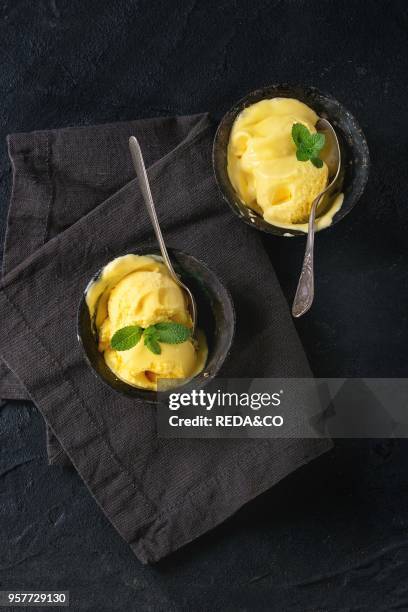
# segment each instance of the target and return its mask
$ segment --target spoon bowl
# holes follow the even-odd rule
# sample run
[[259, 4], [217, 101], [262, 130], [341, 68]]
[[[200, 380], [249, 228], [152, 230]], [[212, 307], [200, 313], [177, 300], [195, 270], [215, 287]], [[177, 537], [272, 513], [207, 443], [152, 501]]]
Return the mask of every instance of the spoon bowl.
[[[325, 137], [325, 143], [321, 153], [321, 157], [328, 167], [328, 171], [329, 181], [332, 182], [334, 176], [339, 172], [341, 165], [341, 154], [339, 142], [335, 130], [329, 121], [324, 118], [319, 118], [315, 127], [317, 132], [323, 133]], [[339, 156], [340, 158], [340, 164], [339, 161]]]

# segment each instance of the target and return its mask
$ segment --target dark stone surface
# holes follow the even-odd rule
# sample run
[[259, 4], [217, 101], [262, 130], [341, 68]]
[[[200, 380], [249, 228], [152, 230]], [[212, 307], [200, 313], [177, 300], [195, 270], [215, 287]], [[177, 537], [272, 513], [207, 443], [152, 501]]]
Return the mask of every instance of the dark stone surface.
[[[0, 194], [3, 234], [11, 177], [3, 136], [10, 132], [209, 110], [218, 117], [248, 91], [273, 82], [305, 82], [332, 94], [355, 114], [367, 136], [373, 165], [365, 196], [345, 220], [317, 237], [317, 300], [311, 312], [296, 324], [317, 376], [406, 376], [406, 358], [408, 285], [406, 228], [408, 220], [407, 125], [408, 14], [404, 0], [354, 2], [275, 1], [203, 2], [54, 0], [37, 2], [4, 0], [0, 1], [0, 127], [1, 131]], [[225, 524], [155, 567], [142, 567], [102, 515], [75, 472], [46, 465], [42, 419], [30, 404], [5, 405], [0, 410], [0, 588], [70, 589], [73, 610], [270, 610], [295, 612], [408, 610], [408, 531], [407, 442], [397, 441], [338, 441], [335, 450], [295, 474], [252, 503]], [[303, 241], [264, 237], [289, 302], [293, 296], [303, 250]]]

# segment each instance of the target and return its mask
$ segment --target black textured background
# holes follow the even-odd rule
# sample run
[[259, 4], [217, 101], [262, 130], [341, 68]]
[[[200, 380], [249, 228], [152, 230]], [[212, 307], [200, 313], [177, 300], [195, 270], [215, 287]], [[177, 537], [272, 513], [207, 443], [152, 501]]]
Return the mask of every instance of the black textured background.
[[[1, 236], [4, 232], [11, 177], [4, 136], [11, 132], [210, 110], [217, 118], [247, 91], [275, 82], [311, 83], [335, 96], [356, 115], [368, 139], [373, 165], [367, 192], [352, 213], [341, 224], [320, 234], [317, 241], [317, 299], [312, 311], [296, 324], [316, 376], [406, 376], [408, 324], [407, 224], [408, 220], [408, 11], [405, 0], [375, 1], [314, 1], [310, 0], [194, 1], [1, 0], [0, 5], [0, 178]], [[408, 610], [408, 444], [401, 441], [338, 441], [334, 451], [301, 470], [245, 508], [225, 524], [155, 567], [142, 567], [103, 516], [74, 472], [46, 464], [43, 422], [31, 404], [5, 405], [0, 408], [0, 588], [71, 589], [72, 610], [267, 610], [290, 612]], [[293, 296], [305, 242], [268, 237], [264, 239], [289, 302]]]

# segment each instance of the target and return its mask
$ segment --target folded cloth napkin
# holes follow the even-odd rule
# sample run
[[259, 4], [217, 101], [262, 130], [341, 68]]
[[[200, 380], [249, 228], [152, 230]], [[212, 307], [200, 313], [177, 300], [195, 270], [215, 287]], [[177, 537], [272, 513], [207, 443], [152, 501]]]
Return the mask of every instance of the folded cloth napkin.
[[[195, 126], [199, 117], [192, 116], [178, 119], [152, 119], [147, 121], [111, 124], [96, 128], [83, 128], [53, 131], [53, 154], [50, 158], [50, 136], [45, 133], [19, 134], [8, 137], [9, 153], [13, 168], [13, 189], [7, 224], [7, 231], [3, 255], [3, 275], [9, 271], [49, 239], [76, 221], [98, 204], [114, 193], [135, 175], [131, 166], [127, 147], [122, 147], [129, 134], [129, 127], [137, 126], [147, 164], [152, 164], [177, 146]], [[8, 400], [19, 400], [30, 399], [27, 391], [14, 374], [4, 363], [0, 361], [0, 398]], [[50, 464], [70, 465], [70, 461], [48, 425], [46, 433], [48, 459]], [[64, 143], [66, 138], [75, 138], [75, 132], [80, 134], [82, 144], [73, 158], [73, 143], [67, 148]], [[110, 153], [105, 147], [110, 140], [112, 149]], [[92, 160], [86, 158], [92, 151]], [[111, 152], [115, 156], [109, 159]], [[53, 194], [54, 188], [59, 190]]]
[[30, 397], [40, 410], [52, 432], [50, 453], [65, 452], [113, 525], [143, 562], [154, 562], [220, 523], [244, 504], [332, 446], [327, 439], [238, 440], [160, 439], [156, 432], [155, 408], [121, 396], [100, 382], [86, 364], [76, 337], [76, 311], [83, 289], [95, 271], [115, 257], [143, 246], [155, 246], [152, 229], [132, 170], [127, 141], [132, 133], [139, 138], [146, 160], [158, 213], [167, 243], [207, 262], [220, 276], [232, 294], [237, 314], [236, 335], [231, 353], [220, 374], [225, 377], [307, 377], [311, 374], [271, 264], [257, 233], [233, 216], [218, 194], [211, 167], [211, 150], [214, 130], [207, 114], [174, 119], [159, 119], [13, 135], [9, 137], [9, 150], [15, 174], [4, 257], [4, 274], [0, 290], [0, 315], [4, 326], [0, 339], [0, 354], [3, 360], [0, 397]]

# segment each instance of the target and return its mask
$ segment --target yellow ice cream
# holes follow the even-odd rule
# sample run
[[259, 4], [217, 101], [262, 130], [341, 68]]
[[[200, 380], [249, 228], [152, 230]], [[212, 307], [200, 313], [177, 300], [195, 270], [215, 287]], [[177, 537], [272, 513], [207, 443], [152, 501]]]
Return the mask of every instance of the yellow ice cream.
[[124, 327], [131, 325], [138, 325], [144, 328], [157, 323], [171, 321], [192, 327], [192, 322], [188, 310], [184, 293], [171, 277], [166, 267], [159, 258], [152, 256], [139, 256], [130, 254], [116, 259], [105, 266], [101, 275], [88, 289], [86, 300], [91, 316], [94, 320], [99, 342], [98, 348], [104, 355], [105, 360], [110, 369], [122, 380], [134, 386], [156, 390], [158, 378], [168, 379], [189, 378], [197, 374], [204, 368], [207, 356], [207, 346], [204, 334], [198, 330], [196, 341], [188, 340], [179, 344], [160, 343], [161, 354], [157, 355], [153, 353], [144, 345], [143, 338], [131, 349], [124, 351], [113, 350], [110, 346], [111, 339], [115, 332]]
[[[307, 222], [313, 200], [328, 184], [328, 169], [325, 162], [322, 168], [316, 168], [310, 161], [304, 162], [298, 161], [296, 157], [296, 147], [293, 141], [291, 132], [294, 123], [303, 123], [312, 134], [316, 132], [315, 125], [318, 119], [316, 113], [305, 104], [295, 99], [287, 98], [274, 98], [260, 101], [246, 108], [239, 114], [232, 127], [228, 148], [228, 173], [232, 184], [243, 203], [263, 216], [266, 222], [282, 227], [301, 229], [307, 232]], [[330, 224], [333, 216], [341, 206], [342, 197], [333, 203], [332, 209], [317, 222], [319, 228]]]

